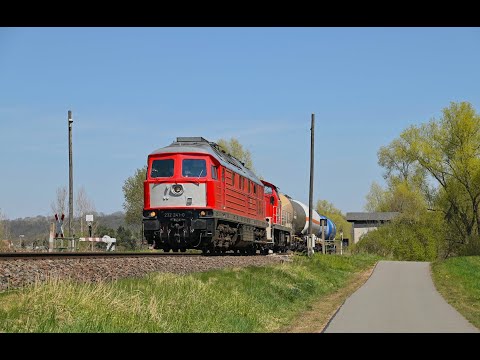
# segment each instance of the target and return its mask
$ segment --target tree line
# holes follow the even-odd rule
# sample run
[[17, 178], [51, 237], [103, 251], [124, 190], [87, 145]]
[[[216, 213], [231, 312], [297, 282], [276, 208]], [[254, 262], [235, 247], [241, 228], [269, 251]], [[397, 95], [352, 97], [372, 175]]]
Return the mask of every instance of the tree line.
[[367, 196], [366, 211], [396, 211], [400, 213], [399, 217], [389, 225], [367, 234], [358, 244], [358, 250], [368, 250], [400, 259], [423, 260], [430, 260], [452, 256], [480, 254], [480, 117], [469, 102], [451, 102], [449, 106], [442, 109], [441, 117], [422, 124], [409, 126], [400, 135], [389, 144], [381, 147], [378, 152], [378, 163], [384, 170], [385, 188], [374, 182]]
[[[48, 247], [50, 225], [55, 219], [51, 216], [39, 216], [33, 217], [29, 217], [10, 220], [0, 216], [0, 240], [5, 240], [0, 243], [0, 251], [6, 251], [10, 242], [16, 248], [20, 248], [23, 242], [23, 247], [30, 249], [37, 246], [42, 247]], [[141, 238], [137, 239], [134, 235], [131, 228], [125, 223], [125, 216], [123, 212], [119, 211], [111, 214], [94, 213], [94, 218], [95, 230], [91, 230], [94, 237], [101, 237], [108, 235], [117, 239], [117, 249], [133, 250], [141, 247]], [[104, 248], [106, 244], [100, 243], [96, 243], [95, 248]], [[76, 237], [87, 237], [89, 234], [75, 234]], [[91, 243], [80, 243], [83, 246], [89, 247]], [[75, 222], [75, 227], [79, 227], [79, 218]], [[88, 233], [88, 227], [85, 231]]]

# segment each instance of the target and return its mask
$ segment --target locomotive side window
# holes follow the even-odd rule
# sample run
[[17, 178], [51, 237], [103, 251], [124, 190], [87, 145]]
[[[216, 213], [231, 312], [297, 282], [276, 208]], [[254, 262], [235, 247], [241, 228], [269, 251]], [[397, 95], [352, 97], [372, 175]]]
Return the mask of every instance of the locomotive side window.
[[174, 172], [174, 160], [172, 159], [164, 159], [162, 160], [153, 160], [152, 165], [151, 172], [150, 176], [153, 178], [164, 177], [172, 177]]
[[187, 177], [197, 177], [197, 178], [206, 176], [206, 161], [203, 159], [184, 159], [182, 162], [182, 176]]
[[217, 180], [218, 178], [217, 171], [217, 167], [213, 165], [211, 167], [212, 179]]
[[272, 194], [272, 188], [269, 186], [265, 186], [264, 189], [264, 193], [267, 194]]

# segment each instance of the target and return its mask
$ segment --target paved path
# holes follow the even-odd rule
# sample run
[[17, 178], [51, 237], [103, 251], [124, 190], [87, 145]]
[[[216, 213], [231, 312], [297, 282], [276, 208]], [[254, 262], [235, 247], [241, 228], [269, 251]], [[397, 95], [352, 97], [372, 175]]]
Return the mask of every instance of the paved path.
[[400, 333], [480, 332], [452, 307], [443, 298], [435, 289], [431, 277], [428, 262], [384, 261], [380, 261], [377, 265], [368, 281], [350, 297], [346, 301], [323, 332], [392, 333], [390, 332]]

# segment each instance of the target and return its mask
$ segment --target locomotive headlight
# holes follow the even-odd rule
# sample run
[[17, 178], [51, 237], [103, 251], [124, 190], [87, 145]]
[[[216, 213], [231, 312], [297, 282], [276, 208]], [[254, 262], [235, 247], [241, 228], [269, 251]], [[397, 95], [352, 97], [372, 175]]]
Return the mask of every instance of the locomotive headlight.
[[200, 214], [201, 216], [205, 216], [206, 215], [205, 211], [201, 211]]
[[156, 213], [157, 212], [154, 211], [150, 212], [150, 217], [155, 217]]
[[176, 195], [181, 195], [183, 192], [183, 186], [179, 184], [176, 184], [172, 186], [172, 192]]

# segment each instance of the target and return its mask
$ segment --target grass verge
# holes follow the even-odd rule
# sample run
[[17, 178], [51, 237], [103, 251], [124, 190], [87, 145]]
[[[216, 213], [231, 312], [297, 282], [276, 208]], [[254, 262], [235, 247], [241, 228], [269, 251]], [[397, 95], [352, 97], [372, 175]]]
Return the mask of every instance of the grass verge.
[[469, 321], [475, 326], [480, 329], [480, 256], [468, 256], [464, 257], [456, 257], [445, 260], [432, 263], [432, 277], [436, 287], [449, 304], [455, 308]]
[[[291, 262], [264, 267], [237, 268], [184, 275], [153, 273], [143, 278], [125, 279], [107, 283], [86, 284], [52, 279], [48, 282], [19, 290], [0, 294], [0, 332], [49, 332], [100, 333], [109, 332], [201, 333], [216, 332], [241, 333], [295, 331], [295, 327], [287, 327], [305, 312], [313, 309], [312, 305], [350, 284], [357, 274], [373, 267], [379, 257], [365, 255], [347, 256], [315, 254], [312, 258], [296, 255]], [[323, 328], [319, 322], [318, 331]]]

